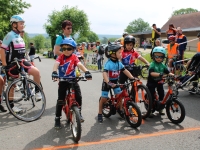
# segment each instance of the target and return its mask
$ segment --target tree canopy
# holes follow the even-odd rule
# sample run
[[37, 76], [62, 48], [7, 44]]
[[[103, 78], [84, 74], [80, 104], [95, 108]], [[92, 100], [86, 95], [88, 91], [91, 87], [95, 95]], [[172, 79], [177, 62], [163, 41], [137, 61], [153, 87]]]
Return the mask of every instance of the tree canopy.
[[42, 35], [40, 34], [38, 35], [33, 38], [35, 45], [35, 46], [37, 50], [38, 53], [40, 49], [44, 48], [45, 41], [45, 37]]
[[90, 30], [88, 18], [84, 11], [80, 10], [76, 7], [73, 7], [69, 8], [68, 6], [64, 6], [62, 10], [60, 11], [58, 11], [54, 10], [48, 17], [47, 23], [44, 26], [47, 32], [51, 38], [52, 43], [52, 47], [53, 47], [55, 42], [56, 36], [57, 34], [62, 33], [62, 30], [61, 25], [64, 20], [69, 20], [71, 21], [73, 25], [72, 36], [76, 34], [77, 34], [81, 37], [82, 36], [86, 36]]
[[24, 2], [21, 0], [0, 0], [0, 11], [1, 9], [0, 14], [0, 39], [4, 39], [3, 38], [7, 33], [8, 32], [10, 31], [10, 20], [11, 16], [24, 13], [24, 9], [26, 9], [30, 7], [31, 5], [28, 3]]
[[198, 10], [197, 9], [189, 8], [184, 8], [186, 9], [183, 8], [178, 10], [173, 11], [172, 16], [184, 14], [195, 13], [193, 12], [198, 12]]
[[129, 24], [125, 30], [126, 32], [131, 33], [142, 32], [146, 31], [151, 30], [151, 28], [148, 22], [145, 22], [143, 19], [139, 18], [135, 20], [129, 23]]

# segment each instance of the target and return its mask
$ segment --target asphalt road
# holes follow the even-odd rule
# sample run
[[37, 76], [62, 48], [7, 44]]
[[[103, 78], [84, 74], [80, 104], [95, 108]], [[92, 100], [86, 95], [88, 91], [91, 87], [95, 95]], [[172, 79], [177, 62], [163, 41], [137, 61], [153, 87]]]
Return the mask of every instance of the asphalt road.
[[43, 58], [41, 63], [35, 61], [37, 66], [41, 72], [41, 79], [46, 97], [47, 104], [45, 112], [39, 120], [28, 123], [18, 120], [8, 113], [0, 113], [0, 150], [14, 150], [53, 149], [51, 150], [60, 149], [73, 149], [84, 150], [103, 149], [130, 150], [134, 149], [151, 150], [161, 150], [176, 149], [186, 150], [191, 149], [200, 150], [200, 96], [196, 95], [191, 95], [186, 91], [180, 91], [179, 98], [184, 105], [186, 110], [186, 118], [181, 124], [177, 125], [174, 124], [169, 121], [166, 115], [161, 117], [162, 116], [157, 115], [153, 118], [147, 118], [138, 129], [131, 128], [128, 123], [121, 119], [117, 114], [107, 119], [101, 124], [97, 122], [98, 102], [101, 92], [102, 74], [99, 72], [95, 72], [91, 71], [93, 76], [93, 81], [79, 82], [82, 90], [83, 102], [83, 109], [82, 113], [85, 121], [82, 125], [82, 136], [79, 144], [75, 144], [72, 139], [72, 136], [69, 125], [65, 122], [65, 116], [62, 117], [62, 128], [58, 131], [54, 129], [55, 108], [57, 97], [57, 83], [51, 81], [51, 77], [52, 67], [54, 63], [54, 59]]

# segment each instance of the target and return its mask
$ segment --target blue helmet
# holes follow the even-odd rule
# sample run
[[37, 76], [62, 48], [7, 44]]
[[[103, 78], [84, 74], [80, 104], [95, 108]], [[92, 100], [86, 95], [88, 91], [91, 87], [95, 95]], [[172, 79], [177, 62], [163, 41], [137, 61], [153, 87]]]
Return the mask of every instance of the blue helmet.
[[161, 53], [165, 55], [163, 56], [166, 56], [166, 52], [165, 48], [161, 47], [162, 46], [158, 46], [154, 48], [152, 52], [152, 55], [154, 55], [154, 53]]
[[21, 16], [17, 15], [13, 15], [10, 20], [11, 25], [13, 22], [25, 22], [23, 18]]
[[60, 45], [60, 46], [65, 45], [69, 45], [73, 47], [75, 49], [77, 45], [75, 41], [71, 38], [67, 38], [63, 39], [63, 40]]

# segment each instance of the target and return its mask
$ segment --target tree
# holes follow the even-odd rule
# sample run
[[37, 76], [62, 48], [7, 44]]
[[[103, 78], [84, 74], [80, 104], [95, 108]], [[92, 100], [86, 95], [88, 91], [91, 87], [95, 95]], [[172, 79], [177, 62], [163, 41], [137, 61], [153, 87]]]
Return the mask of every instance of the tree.
[[44, 47], [48, 49], [51, 48], [51, 40], [48, 36], [46, 39], [45, 37]]
[[41, 35], [38, 35], [33, 38], [34, 40], [35, 46], [37, 50], [38, 54], [39, 52], [39, 50], [43, 48], [44, 48], [45, 37], [44, 36], [40, 34]]
[[87, 37], [88, 41], [91, 42], [97, 42], [95, 41], [99, 40], [98, 35], [92, 31], [89, 31]]
[[110, 43], [111, 42], [114, 42], [118, 39], [120, 38], [109, 38]]
[[48, 17], [47, 24], [46, 22], [44, 26], [46, 30], [46, 31], [49, 35], [51, 38], [52, 46], [52, 50], [55, 43], [56, 35], [57, 34], [62, 33], [62, 30], [61, 25], [64, 20], [69, 20], [72, 22], [73, 26], [72, 36], [76, 34], [78, 34], [80, 37], [85, 36], [89, 33], [87, 32], [90, 31], [88, 18], [86, 14], [82, 10], [78, 10], [78, 8], [77, 7], [73, 7], [69, 8], [68, 6], [64, 6], [63, 9], [64, 10], [58, 11], [54, 10]]
[[78, 37], [76, 40], [77, 43], [88, 42], [89, 42], [88, 38], [83, 36], [82, 37]]
[[10, 20], [11, 16], [24, 13], [24, 9], [26, 9], [30, 7], [31, 5], [28, 3], [24, 2], [21, 0], [0, 0], [0, 11], [1, 9], [0, 14], [0, 39], [4, 39], [3, 38], [10, 30]]
[[135, 20], [129, 23], [129, 24], [125, 30], [126, 32], [131, 33], [142, 32], [146, 31], [151, 30], [151, 28], [148, 22], [143, 21], [143, 19], [139, 18]]
[[173, 11], [172, 16], [179, 15], [192, 13], [197, 12], [199, 11], [197, 9], [189, 8], [184, 8], [186, 9], [183, 8], [178, 10]]
[[102, 44], [107, 44], [108, 43], [108, 39], [105, 37], [103, 37], [103, 39], [101, 41]]

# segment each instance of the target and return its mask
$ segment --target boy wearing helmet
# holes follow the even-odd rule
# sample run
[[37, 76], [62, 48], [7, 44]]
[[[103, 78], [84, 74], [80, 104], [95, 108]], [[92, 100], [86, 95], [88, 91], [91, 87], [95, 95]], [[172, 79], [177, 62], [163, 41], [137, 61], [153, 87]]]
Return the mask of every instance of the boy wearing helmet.
[[197, 36], [199, 39], [198, 43], [197, 44], [197, 52], [200, 52], [200, 33], [198, 33]]
[[[14, 58], [23, 59], [25, 58], [25, 43], [22, 37], [20, 36], [20, 32], [23, 31], [24, 27], [24, 22], [25, 22], [22, 17], [18, 15], [15, 15], [11, 17], [10, 22], [12, 26], [12, 31], [11, 31], [7, 34], [3, 40], [0, 50], [1, 57], [2, 63], [3, 68], [8, 69], [9, 69], [7, 65], [9, 65], [9, 67], [13, 67], [10, 65]], [[23, 65], [26, 66], [25, 71], [29, 73], [28, 74], [33, 76], [35, 82], [39, 84], [37, 85], [40, 85], [40, 73], [38, 69], [30, 64], [29, 62], [25, 61], [24, 60]], [[16, 107], [14, 107], [14, 104], [12, 100], [10, 100], [10, 105], [14, 112], [19, 112], [23, 110]], [[40, 92], [37, 91], [39, 91], [37, 87], [36, 86], [35, 92], [36, 90], [36, 101], [42, 100], [41, 99], [42, 97]], [[18, 75], [19, 74], [17, 69], [14, 69], [10, 72], [14, 75]], [[0, 85], [0, 88], [2, 88], [2, 85]]]
[[176, 43], [175, 42], [175, 36], [171, 35], [168, 39], [170, 43], [167, 45], [168, 59], [169, 72], [170, 71], [172, 71], [173, 64], [174, 58], [179, 58], [178, 44]]
[[[103, 76], [102, 91], [101, 98], [99, 104], [98, 121], [103, 123], [102, 110], [103, 105], [107, 100], [110, 88], [113, 88], [114, 92], [114, 93], [117, 97], [121, 92], [121, 91], [120, 87], [116, 87], [116, 85], [118, 81], [120, 71], [122, 72], [131, 79], [133, 79], [134, 78], [129, 71], [125, 69], [124, 65], [119, 61], [121, 58], [121, 49], [122, 45], [118, 44], [109, 44], [107, 48], [106, 49], [106, 56], [108, 57], [108, 61], [105, 63], [103, 72]], [[122, 105], [120, 105], [117, 111], [122, 118], [124, 117], [124, 113], [122, 111]]]
[[[149, 66], [149, 62], [138, 53], [134, 50], [135, 40], [135, 38], [133, 36], [129, 35], [124, 38], [124, 51], [122, 53], [122, 63], [128, 71], [132, 73], [133, 76], [134, 68], [132, 68], [136, 65], [135, 63], [136, 59], [138, 59], [142, 61], [144, 63]], [[120, 72], [120, 76], [119, 80], [120, 84], [124, 84], [127, 79], [128, 79], [126, 75], [122, 72]]]
[[[150, 65], [149, 70], [149, 75], [147, 81], [147, 86], [151, 94], [152, 98], [152, 100], [155, 100], [155, 95], [154, 97], [155, 91], [156, 88], [159, 96], [159, 100], [162, 101], [164, 97], [164, 94], [163, 83], [159, 82], [162, 80], [163, 74], [168, 74], [172, 76], [173, 76], [173, 74], [169, 72], [169, 71], [166, 66], [162, 63], [164, 58], [165, 58], [166, 52], [166, 50], [162, 47], [159, 46], [154, 48], [152, 53], [153, 57], [153, 61]], [[164, 114], [161, 109], [160, 114], [160, 115], [164, 115]], [[153, 114], [150, 114], [150, 117], [153, 117]]]
[[[84, 73], [85, 71], [85, 78], [89, 80], [90, 79], [92, 79], [92, 75], [91, 74], [82, 64], [79, 60], [77, 56], [73, 53], [76, 48], [76, 43], [73, 39], [65, 38], [61, 43], [60, 47], [63, 52], [63, 54], [62, 54], [57, 58], [53, 68], [52, 77], [53, 80], [57, 80], [59, 78], [64, 78], [69, 80], [72, 79], [76, 78], [76, 72], [75, 70], [76, 66], [80, 68]], [[55, 127], [56, 128], [58, 129], [61, 128], [60, 120], [61, 116], [62, 108], [65, 101], [66, 89], [71, 85], [67, 83], [69, 82], [59, 82], [58, 97], [56, 108]], [[80, 107], [80, 110], [81, 122], [84, 122], [84, 120], [81, 114], [82, 99], [80, 87], [77, 82], [75, 85], [75, 98], [78, 103]], [[58, 76], [57, 69], [59, 73], [59, 75]]]

